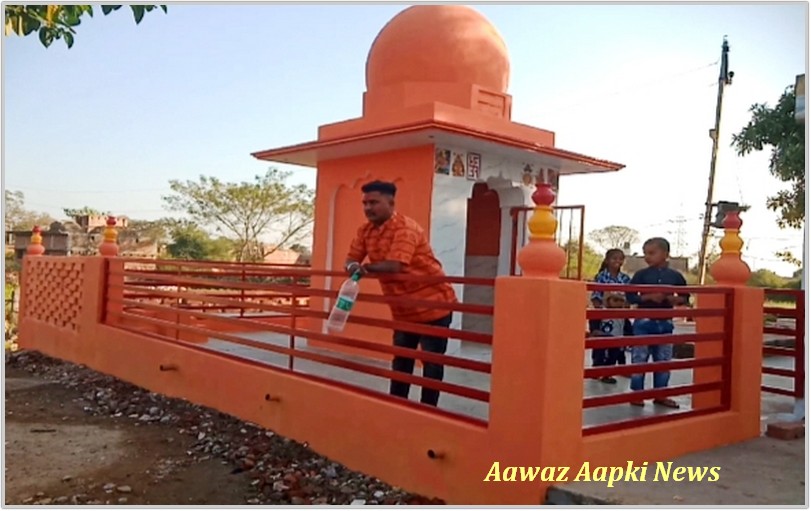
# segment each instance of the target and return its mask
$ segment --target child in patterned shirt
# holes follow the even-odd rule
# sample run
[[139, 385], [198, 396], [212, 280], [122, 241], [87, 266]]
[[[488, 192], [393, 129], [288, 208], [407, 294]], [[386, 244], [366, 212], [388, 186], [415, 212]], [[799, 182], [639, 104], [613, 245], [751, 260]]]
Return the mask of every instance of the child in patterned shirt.
[[[626, 318], [595, 320], [590, 321], [590, 337], [617, 337], [633, 335], [633, 327], [631, 321]], [[601, 367], [626, 364], [625, 347], [620, 347], [593, 349], [593, 367]], [[604, 302], [606, 308], [628, 308], [625, 293], [618, 292], [605, 293]], [[599, 379], [605, 383], [615, 384], [617, 380], [611, 376], [606, 376]], [[601, 352], [600, 357], [594, 357], [594, 352]]]
[[[610, 249], [606, 253], [599, 271], [595, 277], [595, 283], [602, 284], [629, 284], [632, 278], [621, 271], [625, 258], [624, 252], [620, 249]], [[598, 367], [625, 363], [625, 350], [621, 348], [599, 348], [592, 350], [592, 357], [593, 367]], [[594, 291], [591, 296], [592, 307], [599, 308], [604, 307], [604, 291]], [[601, 321], [591, 321], [589, 325], [590, 336], [605, 336], [602, 332]], [[616, 379], [612, 377], [605, 377], [600, 380], [606, 383], [616, 383]], [[632, 335], [631, 323], [627, 322], [629, 330], [625, 330], [625, 335]], [[623, 303], [620, 307], [625, 307], [624, 294]], [[624, 335], [622, 333], [617, 333], [612, 336]], [[625, 326], [617, 331], [622, 332]]]

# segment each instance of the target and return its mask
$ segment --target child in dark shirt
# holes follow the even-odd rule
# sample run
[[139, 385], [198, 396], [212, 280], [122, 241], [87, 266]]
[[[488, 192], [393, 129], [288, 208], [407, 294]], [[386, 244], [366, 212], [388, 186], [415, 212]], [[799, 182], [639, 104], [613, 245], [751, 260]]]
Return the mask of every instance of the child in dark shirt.
[[[589, 320], [589, 337], [616, 337], [633, 335], [633, 329], [630, 320], [626, 318], [619, 319]], [[624, 347], [614, 347], [612, 348], [598, 348], [593, 350], [593, 367], [601, 367], [627, 364]], [[606, 308], [623, 308], [627, 307], [626, 296], [622, 293], [604, 293], [603, 302]], [[605, 383], [615, 384], [617, 380], [611, 376], [606, 376], [599, 379]]]
[[[644, 258], [649, 267], [635, 273], [631, 281], [632, 285], [686, 286], [686, 281], [680, 273], [668, 267], [670, 244], [665, 238], [650, 238], [643, 246]], [[651, 293], [628, 293], [628, 300], [633, 304], [637, 304], [639, 309], [671, 309], [677, 305], [685, 305], [689, 300], [689, 294], [674, 294], [655, 292]], [[672, 360], [673, 344], [658, 344], [646, 346], [634, 346], [632, 350], [632, 364], [646, 363], [650, 357], [655, 362]], [[673, 333], [674, 327], [672, 319], [650, 319], [640, 318], [633, 322], [633, 335], [669, 335]], [[663, 388], [669, 385], [670, 371], [654, 372], [653, 383], [654, 388]], [[634, 374], [631, 378], [631, 389], [635, 391], [643, 391], [645, 374]], [[671, 408], [679, 408], [679, 404], [670, 398], [654, 399], [654, 403]], [[635, 401], [630, 404], [637, 406], [644, 406], [644, 401]]]

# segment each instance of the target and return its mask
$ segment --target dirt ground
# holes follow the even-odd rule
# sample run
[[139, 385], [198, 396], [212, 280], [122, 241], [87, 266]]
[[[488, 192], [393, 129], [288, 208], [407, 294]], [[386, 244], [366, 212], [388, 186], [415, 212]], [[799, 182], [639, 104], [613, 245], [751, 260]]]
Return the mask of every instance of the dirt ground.
[[437, 500], [417, 496], [324, 458], [307, 447], [252, 424], [188, 402], [157, 395], [89, 369], [32, 353], [15, 353], [5, 366], [5, 505], [31, 504], [190, 505], [298, 504], [442, 504]]
[[86, 415], [81, 403], [81, 394], [75, 389], [67, 389], [60, 383], [44, 381], [19, 369], [6, 369], [6, 422], [5, 439], [6, 445], [5, 504], [75, 504], [86, 503], [123, 504], [242, 504], [251, 481], [244, 472], [233, 474], [234, 468], [216, 458], [194, 463], [187, 456], [193, 440], [170, 425], [139, 423], [125, 417], [95, 417]]

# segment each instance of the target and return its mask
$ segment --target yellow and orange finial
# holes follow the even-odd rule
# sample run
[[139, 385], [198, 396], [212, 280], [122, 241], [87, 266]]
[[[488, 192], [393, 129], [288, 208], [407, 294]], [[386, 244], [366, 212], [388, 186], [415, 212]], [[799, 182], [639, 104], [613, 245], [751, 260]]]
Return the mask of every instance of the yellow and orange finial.
[[725, 233], [719, 244], [722, 250], [720, 257], [709, 269], [709, 273], [718, 284], [731, 285], [745, 285], [751, 275], [751, 271], [748, 265], [742, 260], [741, 255], [744, 243], [739, 234], [742, 223], [739, 211], [728, 211], [723, 223]]
[[518, 252], [517, 261], [521, 268], [523, 275], [530, 277], [559, 278], [560, 273], [566, 263], [566, 256], [564, 250], [557, 245], [555, 238], [558, 223], [553, 213], [552, 204], [555, 199], [555, 194], [549, 183], [540, 183], [532, 197], [536, 206], [532, 216], [527, 223], [530, 233], [530, 242]]
[[113, 257], [119, 255], [119, 247], [117, 243], [117, 233], [115, 229], [116, 223], [116, 218], [113, 216], [108, 216], [106, 223], [107, 227], [105, 228], [103, 240], [99, 247], [99, 252], [102, 256], [109, 257]]
[[26, 254], [30, 256], [39, 256], [44, 255], [45, 249], [42, 243], [41, 228], [38, 226], [34, 226], [30, 240], [30, 243], [27, 248]]

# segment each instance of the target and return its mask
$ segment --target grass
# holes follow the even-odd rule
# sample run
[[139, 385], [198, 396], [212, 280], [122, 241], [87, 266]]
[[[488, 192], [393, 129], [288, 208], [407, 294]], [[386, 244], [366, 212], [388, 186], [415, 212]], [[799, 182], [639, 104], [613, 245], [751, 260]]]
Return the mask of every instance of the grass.
[[17, 287], [11, 284], [7, 283], [5, 285], [5, 300], [10, 300], [16, 288]]
[[763, 307], [772, 307], [779, 308], [794, 309], [796, 304], [794, 302], [782, 301], [766, 300]]

